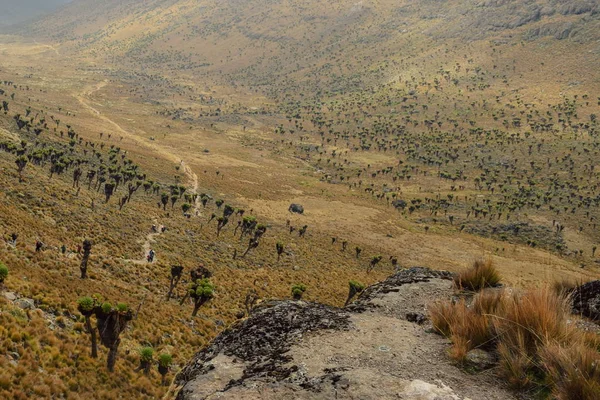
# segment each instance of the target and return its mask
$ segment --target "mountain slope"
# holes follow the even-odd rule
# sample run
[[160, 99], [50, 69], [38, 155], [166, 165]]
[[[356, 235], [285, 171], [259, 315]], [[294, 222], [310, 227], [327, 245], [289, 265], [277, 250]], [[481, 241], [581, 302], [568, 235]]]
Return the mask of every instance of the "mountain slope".
[[526, 41], [539, 41], [538, 47], [554, 46], [557, 41], [566, 40], [572, 43], [570, 56], [586, 60], [591, 58], [596, 61], [600, 52], [597, 41], [600, 37], [600, 14], [597, 2], [590, 0], [473, 1], [402, 1], [360, 2], [341, 0], [324, 3], [311, 0], [274, 1], [270, 0], [233, 1], [191, 0], [108, 1], [98, 5], [90, 0], [82, 0], [24, 30], [34, 35], [50, 37], [80, 54], [106, 61], [118, 57], [120, 66], [150, 72], [170, 70], [189, 77], [208, 79], [234, 86], [245, 85], [262, 88], [272, 95], [303, 91], [307, 93], [355, 90], [384, 82], [396, 73], [397, 68], [388, 62], [411, 60], [419, 64], [432, 64], [431, 56], [437, 50], [477, 53], [483, 43], [517, 44]]

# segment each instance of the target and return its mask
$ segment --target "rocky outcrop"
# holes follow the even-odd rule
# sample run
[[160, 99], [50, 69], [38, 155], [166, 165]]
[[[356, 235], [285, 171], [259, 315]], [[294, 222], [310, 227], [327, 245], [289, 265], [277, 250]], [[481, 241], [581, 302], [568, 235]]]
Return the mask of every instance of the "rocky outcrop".
[[572, 291], [571, 296], [573, 303], [573, 312], [589, 318], [596, 321], [600, 321], [600, 280], [592, 281], [579, 286]]
[[421, 268], [410, 268], [399, 272], [382, 282], [367, 288], [354, 303], [343, 309], [301, 301], [274, 301], [261, 304], [247, 319], [237, 322], [198, 354], [177, 376], [171, 392], [179, 400], [221, 399], [417, 399], [456, 400], [477, 399], [515, 399], [490, 373], [480, 376], [469, 375], [449, 362], [447, 355], [448, 340], [431, 332], [426, 316], [426, 307], [432, 300], [452, 297], [452, 274]]
[[[260, 378], [275, 381], [285, 380], [298, 370], [297, 366], [285, 366], [290, 359], [287, 354], [292, 346], [308, 332], [331, 329], [347, 329], [350, 325], [348, 313], [343, 310], [329, 307], [320, 304], [297, 301], [276, 301], [261, 304], [253, 313], [251, 317], [235, 325], [223, 333], [209, 346], [196, 355], [193, 362], [183, 369], [177, 378], [177, 383], [185, 384], [177, 399], [198, 398], [205, 398], [213, 391], [211, 387], [193, 385], [194, 380], [200, 375], [208, 375], [218, 367], [218, 362], [236, 364], [229, 369], [224, 387], [214, 388], [220, 391], [227, 391], [233, 387], [241, 385], [248, 380]], [[186, 381], [193, 383], [185, 385]]]

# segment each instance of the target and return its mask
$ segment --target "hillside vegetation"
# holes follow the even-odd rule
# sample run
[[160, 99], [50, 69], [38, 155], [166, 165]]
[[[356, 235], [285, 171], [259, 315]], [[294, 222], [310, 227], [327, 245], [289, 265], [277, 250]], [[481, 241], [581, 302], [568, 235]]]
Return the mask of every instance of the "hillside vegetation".
[[[456, 271], [482, 255], [492, 258], [507, 284], [524, 288], [557, 281], [580, 282], [598, 278], [600, 174], [596, 166], [600, 149], [599, 10], [596, 1], [382, 1], [378, 2], [126, 0], [97, 2], [78, 0], [54, 14], [0, 36], [0, 235], [0, 260], [9, 271], [0, 288], [0, 355], [0, 398], [160, 398], [173, 374], [202, 346], [264, 299], [298, 297], [340, 307], [348, 299], [348, 289], [370, 284], [413, 264]], [[90, 323], [94, 332], [107, 321], [120, 322], [112, 338], [99, 337], [98, 359], [91, 357]], [[117, 355], [113, 374], [108, 372], [108, 353]], [[291, 203], [302, 205], [304, 213], [292, 213]]]

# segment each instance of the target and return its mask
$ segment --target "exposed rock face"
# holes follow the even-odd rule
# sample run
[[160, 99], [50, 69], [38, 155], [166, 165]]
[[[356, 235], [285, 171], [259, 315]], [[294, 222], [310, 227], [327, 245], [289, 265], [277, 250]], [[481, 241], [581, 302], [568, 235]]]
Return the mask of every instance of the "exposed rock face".
[[513, 395], [499, 384], [491, 374], [470, 376], [450, 363], [447, 356], [448, 341], [440, 336], [428, 332], [428, 323], [421, 318], [413, 319], [414, 315], [425, 316], [427, 304], [435, 299], [452, 297], [452, 273], [433, 271], [426, 268], [410, 268], [399, 272], [382, 282], [366, 289], [353, 304], [343, 309], [299, 301], [280, 301], [263, 304], [246, 319], [237, 323], [214, 340], [212, 344], [198, 353], [193, 360], [177, 377], [173, 389], [178, 400], [217, 399], [404, 399], [419, 400], [515, 399]]
[[600, 321], [600, 280], [596, 280], [584, 284], [574, 289], [571, 295], [573, 302], [573, 312], [587, 317], [593, 320]]
[[444, 280], [452, 280], [454, 276], [451, 272], [445, 271], [436, 271], [421, 267], [413, 267], [408, 269], [402, 270], [383, 281], [368, 287], [365, 290], [356, 301], [346, 308], [356, 312], [361, 312], [378, 307], [377, 299], [382, 297], [382, 295], [392, 292], [397, 292], [401, 286], [409, 284], [421, 283], [425, 283], [429, 282], [433, 279]]
[[[350, 325], [348, 312], [314, 303], [286, 301], [264, 303], [248, 318], [223, 333], [214, 340], [212, 344], [197, 354], [193, 362], [185, 368], [177, 377], [178, 382], [192, 381], [199, 375], [209, 374], [215, 369], [215, 365], [226, 361], [237, 365], [229, 368], [228, 379], [224, 388], [217, 388], [225, 391], [235, 386], [243, 384], [245, 380], [259, 378], [279, 381], [287, 378], [299, 368], [295, 366], [286, 367], [285, 364], [291, 359], [286, 354], [295, 343], [307, 332], [314, 332], [325, 329], [347, 329]], [[178, 399], [203, 398], [204, 394], [208, 395], [211, 390], [206, 388], [193, 385], [186, 385], [179, 394]], [[199, 391], [203, 393], [198, 397]]]

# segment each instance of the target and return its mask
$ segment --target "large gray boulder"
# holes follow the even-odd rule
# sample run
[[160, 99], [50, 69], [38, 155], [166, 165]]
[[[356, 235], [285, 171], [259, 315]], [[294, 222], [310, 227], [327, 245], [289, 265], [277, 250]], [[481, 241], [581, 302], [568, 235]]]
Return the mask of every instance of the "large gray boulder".
[[304, 209], [302, 205], [294, 203], [293, 203], [289, 206], [288, 211], [291, 212], [301, 214], [305, 213], [304, 212]]

